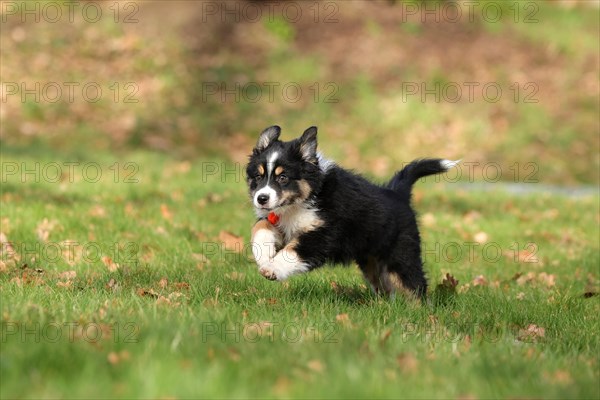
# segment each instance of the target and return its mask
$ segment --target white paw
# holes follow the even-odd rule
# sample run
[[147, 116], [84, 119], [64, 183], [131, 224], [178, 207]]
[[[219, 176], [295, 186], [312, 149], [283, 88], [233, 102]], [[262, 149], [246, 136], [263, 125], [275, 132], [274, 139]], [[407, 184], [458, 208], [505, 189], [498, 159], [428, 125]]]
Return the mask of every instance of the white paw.
[[270, 269], [265, 267], [261, 267], [259, 270], [260, 274], [266, 278], [266, 279], [273, 280], [277, 280], [277, 276], [274, 271]]
[[287, 250], [282, 250], [272, 259], [265, 263], [259, 263], [259, 272], [266, 278], [270, 280], [275, 280], [282, 281], [295, 274], [307, 272], [308, 270], [308, 266], [298, 258], [295, 252]]

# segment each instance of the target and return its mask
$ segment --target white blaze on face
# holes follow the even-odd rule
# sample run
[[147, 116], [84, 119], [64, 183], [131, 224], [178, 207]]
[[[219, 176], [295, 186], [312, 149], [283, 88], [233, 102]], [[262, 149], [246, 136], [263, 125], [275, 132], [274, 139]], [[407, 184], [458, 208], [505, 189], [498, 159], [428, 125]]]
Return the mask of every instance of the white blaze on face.
[[269, 180], [271, 175], [271, 174], [275, 166], [275, 163], [279, 155], [279, 153], [275, 151], [269, 157], [267, 161], [267, 174]]
[[[265, 208], [272, 209], [277, 205], [278, 201], [277, 194], [275, 190], [270, 186], [271, 178], [272, 171], [274, 171], [275, 163], [279, 155], [278, 152], [273, 152], [269, 157], [267, 161], [267, 185], [256, 192], [254, 196], [253, 202], [255, 207], [260, 209]], [[262, 205], [258, 202], [258, 197], [263, 194], [268, 196], [270, 198], [266, 204]]]

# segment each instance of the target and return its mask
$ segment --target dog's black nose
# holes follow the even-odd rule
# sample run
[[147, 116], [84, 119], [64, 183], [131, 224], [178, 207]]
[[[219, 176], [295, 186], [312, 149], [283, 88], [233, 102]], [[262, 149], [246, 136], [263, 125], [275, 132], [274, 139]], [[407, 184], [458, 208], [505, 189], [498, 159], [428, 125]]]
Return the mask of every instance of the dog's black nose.
[[265, 194], [260, 194], [257, 198], [258, 203], [261, 205], [265, 205], [269, 200], [269, 195]]

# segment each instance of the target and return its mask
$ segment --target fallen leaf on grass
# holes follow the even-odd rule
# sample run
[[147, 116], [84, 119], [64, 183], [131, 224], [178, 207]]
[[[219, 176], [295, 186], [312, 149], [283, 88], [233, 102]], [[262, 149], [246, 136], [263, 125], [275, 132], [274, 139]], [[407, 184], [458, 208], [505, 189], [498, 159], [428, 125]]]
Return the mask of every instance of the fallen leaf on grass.
[[241, 358], [241, 356], [238, 350], [234, 348], [230, 347], [228, 350], [230, 359], [235, 362], [238, 362]]
[[113, 278], [111, 278], [108, 282], [105, 287], [110, 290], [115, 291], [118, 289], [118, 285], [117, 281]]
[[173, 216], [170, 210], [166, 204], [161, 204], [160, 209], [162, 217], [166, 220], [172, 220]]
[[454, 278], [453, 276], [448, 273], [447, 272], [444, 278], [443, 277], [442, 283], [438, 286], [439, 288], [448, 289], [452, 291], [455, 291], [459, 281]]
[[13, 282], [20, 286], [28, 284], [39, 286], [44, 285], [45, 283], [44, 279], [41, 278], [41, 275], [43, 275], [43, 270], [39, 268], [35, 270], [29, 268], [27, 264], [24, 264], [21, 268], [22, 272], [21, 273], [21, 277], [16, 277], [10, 280], [10, 282]]
[[535, 250], [531, 251], [526, 249], [524, 250], [520, 250], [516, 252], [511, 251], [506, 253], [506, 257], [514, 260], [520, 263], [524, 263], [529, 264], [534, 263], [538, 263], [538, 259], [536, 255], [537, 251]]
[[76, 271], [66, 271], [59, 274], [59, 278], [64, 279], [74, 279], [76, 276]]
[[519, 285], [523, 285], [526, 283], [532, 282], [535, 278], [536, 276], [535, 272], [530, 272], [525, 275], [521, 274], [519, 274], [519, 275], [516, 279], [517, 284]]
[[178, 290], [186, 289], [184, 290], [189, 290], [190, 286], [190, 284], [186, 282], [178, 282], [174, 284], [175, 288], [180, 289]]
[[119, 264], [113, 262], [113, 261], [110, 257], [106, 256], [105, 256], [101, 259], [103, 263], [107, 268], [108, 268], [109, 272], [114, 272], [118, 270], [120, 266], [119, 265]]
[[219, 203], [223, 201], [223, 195], [222, 195], [218, 193], [208, 193], [205, 197], [208, 203]]
[[102, 218], [106, 216], [106, 210], [103, 206], [99, 205], [95, 205], [89, 210], [88, 214], [94, 217], [98, 217]]
[[410, 353], [400, 353], [396, 359], [398, 364], [403, 373], [408, 373], [413, 372], [417, 370], [418, 366], [418, 361], [414, 355]]
[[287, 396], [283, 396], [287, 394], [292, 383], [292, 381], [286, 377], [284, 376], [280, 376], [276, 381], [273, 387], [273, 391], [276, 395], [280, 396], [289, 397]]
[[545, 337], [545, 329], [534, 324], [529, 324], [526, 329], [520, 329], [517, 336], [517, 340], [525, 342], [535, 342], [540, 340], [540, 339]]
[[59, 281], [55, 284], [59, 287], [69, 288], [72, 287], [73, 283], [73, 281], [69, 280], [65, 281]]
[[168, 297], [163, 296], [159, 296], [159, 297], [156, 302], [157, 305], [168, 305], [174, 307], [179, 307], [182, 303], [177, 301], [180, 297], [184, 296], [182, 293], [178, 292], [174, 292], [170, 294], [169, 293]]
[[526, 275], [518, 274], [513, 277], [513, 281], [516, 277], [516, 281], [518, 285], [521, 285], [535, 283], [540, 283], [544, 284], [548, 288], [555, 286], [556, 282], [556, 276], [553, 274], [549, 274], [545, 272], [540, 272], [538, 275], [534, 272], [528, 272]]
[[435, 216], [431, 213], [425, 213], [421, 218], [421, 222], [423, 226], [431, 227], [435, 225], [436, 224], [436, 220]]
[[245, 276], [245, 274], [240, 272], [235, 271], [230, 273], [225, 274], [225, 277], [231, 280], [243, 280], [243, 279]]
[[481, 231], [474, 235], [474, 241], [480, 244], [484, 244], [488, 242], [488, 234], [485, 232]]
[[538, 276], [538, 280], [545, 284], [547, 287], [551, 287], [555, 286], [555, 278], [556, 278], [554, 274], [548, 274], [544, 272], [541, 272]]
[[552, 376], [550, 380], [557, 383], [565, 385], [570, 384], [572, 383], [572, 379], [571, 375], [569, 371], [563, 370], [557, 370]]
[[6, 235], [2, 232], [0, 232], [0, 257], [4, 260], [9, 261], [7, 260], [11, 260], [20, 261], [20, 256], [14, 249], [13, 245], [8, 239]]
[[486, 279], [483, 275], [479, 275], [473, 279], [473, 286], [486, 286], [488, 285], [488, 281]]
[[344, 314], [340, 314], [336, 315], [336, 321], [341, 323], [344, 324], [349, 324], [350, 322], [349, 315], [346, 313], [342, 313]]
[[396, 371], [388, 368], [385, 368], [383, 372], [387, 379], [391, 381], [395, 381], [397, 378]]
[[171, 305], [171, 301], [167, 298], [163, 296], [159, 296], [156, 302], [157, 305]]
[[477, 211], [473, 210], [471, 210], [469, 211], [463, 215], [463, 220], [466, 224], [470, 225], [471, 224], [476, 220], [480, 219], [481, 217], [481, 213]]
[[324, 367], [320, 360], [312, 360], [307, 363], [307, 367], [311, 370], [317, 372], [322, 372], [324, 369]]
[[160, 279], [159, 283], [159, 287], [163, 289], [167, 287], [168, 285], [168, 279], [164, 277]]
[[197, 261], [197, 265], [196, 266], [198, 270], [203, 270], [206, 265], [210, 265], [210, 261], [204, 254], [198, 253], [192, 253], [192, 258]]
[[157, 299], [159, 298], [159, 294], [154, 291], [155, 290], [150, 289], [138, 288], [136, 292], [139, 296], [146, 297], [146, 296], [149, 297]]
[[227, 250], [235, 251], [237, 252], [241, 252], [244, 246], [243, 238], [232, 233], [227, 231], [221, 231], [219, 234], [219, 239], [223, 244]]
[[36, 233], [40, 241], [45, 242], [49, 239], [49, 234], [53, 231], [57, 224], [58, 223], [54, 220], [50, 221], [46, 218], [45, 218], [37, 225], [36, 229]]
[[388, 339], [391, 335], [392, 331], [391, 329], [387, 329], [382, 335], [380, 341], [381, 344], [384, 344]]
[[127, 350], [123, 350], [123, 351], [116, 353], [118, 352], [111, 352], [107, 355], [107, 359], [110, 364], [115, 365], [116, 365], [123, 361], [128, 361], [130, 358], [130, 354]]

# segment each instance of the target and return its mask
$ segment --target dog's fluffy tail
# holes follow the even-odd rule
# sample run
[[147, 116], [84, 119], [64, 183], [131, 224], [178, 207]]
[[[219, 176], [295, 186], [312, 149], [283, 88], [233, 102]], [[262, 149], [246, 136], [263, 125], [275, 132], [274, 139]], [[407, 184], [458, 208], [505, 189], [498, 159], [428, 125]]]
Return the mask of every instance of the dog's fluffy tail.
[[445, 172], [454, 167], [460, 162], [460, 160], [454, 161], [443, 159], [422, 159], [420, 160], [414, 160], [401, 170], [397, 172], [387, 185], [388, 188], [405, 195], [409, 198], [413, 184], [420, 178], [426, 176]]

